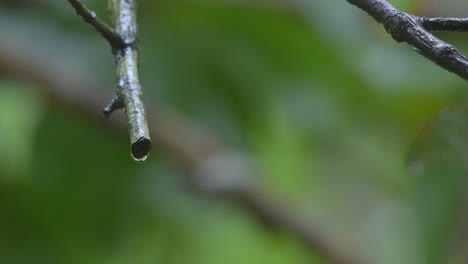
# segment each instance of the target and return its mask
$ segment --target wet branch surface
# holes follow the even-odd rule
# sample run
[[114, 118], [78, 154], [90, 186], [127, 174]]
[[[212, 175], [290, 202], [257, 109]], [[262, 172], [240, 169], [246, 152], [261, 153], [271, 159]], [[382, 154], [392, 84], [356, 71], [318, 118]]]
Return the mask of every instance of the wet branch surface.
[[467, 32], [468, 30], [468, 18], [434, 18], [422, 17], [418, 17], [417, 20], [426, 30], [434, 32], [439, 31], [446, 31], [444, 32], [450, 31]]
[[111, 28], [98, 18], [95, 13], [90, 10], [79, 0], [68, 0], [76, 11], [84, 20], [95, 28], [110, 44], [115, 55], [117, 67], [116, 73], [118, 81], [116, 94], [111, 101], [109, 105], [104, 108], [103, 113], [107, 117], [114, 111], [118, 109], [125, 109], [130, 137], [131, 145], [131, 153], [133, 158], [138, 161], [144, 161], [148, 155], [151, 148], [151, 142], [142, 95], [142, 88], [139, 82], [138, 69], [138, 56], [137, 41], [138, 37], [137, 28], [137, 6], [135, 0], [109, 0], [109, 8], [115, 29]]
[[382, 24], [388, 33], [398, 42], [405, 42], [409, 44], [418, 52], [441, 67], [457, 75], [463, 79], [468, 80], [468, 58], [457, 50], [454, 46], [439, 39], [427, 31], [464, 31], [467, 27], [467, 19], [439, 18], [421, 18], [408, 14], [397, 9], [385, 0], [346, 0], [350, 3], [362, 9], [378, 22]]

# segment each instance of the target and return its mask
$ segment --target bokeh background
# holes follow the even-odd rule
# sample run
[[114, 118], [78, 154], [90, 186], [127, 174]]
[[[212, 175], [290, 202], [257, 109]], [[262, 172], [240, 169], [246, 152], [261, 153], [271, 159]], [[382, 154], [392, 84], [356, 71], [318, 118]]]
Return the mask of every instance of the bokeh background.
[[[115, 84], [114, 60], [107, 43], [75, 13], [65, 0], [1, 0], [0, 5], [0, 263], [11, 264], [107, 264], [332, 263], [319, 249], [306, 244], [286, 228], [272, 228], [267, 219], [260, 220], [242, 203], [208, 191], [193, 182], [201, 172], [215, 172], [201, 185], [221, 189], [241, 185], [255, 186], [325, 239], [366, 263], [385, 264], [415, 264], [466, 263], [468, 240], [466, 178], [468, 116], [466, 108], [467, 84], [456, 76], [441, 69], [404, 45], [394, 42], [382, 28], [361, 11], [344, 1], [232, 0], [177, 0], [139, 1], [140, 53], [140, 73], [149, 115], [160, 115], [165, 122], [149, 121], [152, 128], [173, 136], [170, 141], [191, 153], [193, 165], [168, 143], [156, 138], [150, 158], [144, 163], [136, 163], [130, 158], [128, 135], [110, 124], [125, 121], [121, 111], [107, 120], [99, 117], [101, 109], [113, 95]], [[468, 16], [467, 1], [393, 0], [393, 4], [405, 11], [424, 16]], [[468, 37], [463, 33], [436, 34], [463, 51], [468, 51]], [[106, 21], [106, 1], [83, 1]], [[196, 149], [198, 145], [210, 145], [215, 136], [223, 149], [204, 153]], [[165, 124], [172, 124], [173, 119], [182, 122], [181, 129], [172, 132]], [[197, 127], [204, 137], [196, 137], [184, 124]], [[62, 96], [77, 100], [79, 106], [61, 100]]]

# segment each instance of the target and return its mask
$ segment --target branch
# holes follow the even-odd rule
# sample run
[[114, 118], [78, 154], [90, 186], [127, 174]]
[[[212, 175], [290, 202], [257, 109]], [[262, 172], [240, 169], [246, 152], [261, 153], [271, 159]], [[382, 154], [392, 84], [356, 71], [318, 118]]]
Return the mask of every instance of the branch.
[[110, 11], [115, 25], [115, 31], [97, 18], [95, 13], [86, 8], [79, 0], [68, 0], [78, 13], [86, 22], [91, 24], [102, 36], [108, 40], [112, 47], [116, 58], [117, 66], [117, 74], [118, 82], [116, 94], [108, 106], [104, 108], [103, 113], [107, 117], [114, 111], [118, 109], [124, 108], [126, 113], [131, 143], [131, 153], [133, 158], [138, 161], [145, 161], [151, 147], [151, 143], [144, 105], [142, 98], [142, 89], [139, 82], [138, 71], [137, 29], [136, 12], [136, 4], [135, 0], [109, 0]]
[[285, 229], [291, 233], [296, 235], [298, 239], [315, 252], [317, 252], [325, 259], [327, 263], [334, 264], [362, 264], [367, 263], [362, 259], [358, 261], [356, 257], [343, 249], [338, 248], [333, 242], [320, 231], [320, 228], [311, 228], [312, 226], [310, 222], [306, 223], [295, 217], [286, 208], [279, 206], [277, 202], [263, 194], [258, 189], [237, 194], [237, 200], [249, 211], [260, 220], [264, 222], [268, 226], [281, 229]]
[[[332, 264], [350, 264], [365, 263], [349, 252], [353, 252], [324, 234], [319, 226], [314, 225], [312, 221], [302, 221], [295, 214], [281, 206], [273, 199], [267, 196], [250, 182], [239, 180], [239, 175], [242, 179], [253, 174], [253, 170], [243, 163], [238, 164], [239, 157], [230, 153], [238, 153], [225, 146], [217, 136], [167, 108], [160, 107], [149, 117], [152, 122], [152, 136], [160, 146], [170, 153], [177, 162], [187, 169], [186, 179], [204, 193], [222, 197], [242, 207], [267, 227], [285, 230], [295, 237], [308, 248]], [[109, 125], [123, 134], [126, 130], [124, 124], [115, 119], [103, 124], [97, 110], [104, 99], [97, 92], [102, 85], [74, 78], [61, 69], [49, 64], [45, 68], [43, 59], [28, 55], [29, 53], [14, 46], [0, 44], [0, 72], [18, 76], [37, 85], [30, 86], [31, 88], [38, 89], [52, 101], [73, 112], [81, 114], [99, 125]], [[81, 87], [90, 87], [91, 93]], [[228, 169], [225, 164], [231, 164]]]
[[468, 80], [468, 58], [451, 45], [437, 38], [427, 31], [420, 23], [418, 18], [400, 11], [385, 0], [346, 0], [351, 4], [355, 5], [363, 10], [384, 26], [388, 33], [398, 42], [405, 42], [409, 44], [418, 52], [441, 67], [449, 71], [454, 73], [463, 79]]
[[464, 32], [468, 31], [468, 18], [436, 18], [418, 17], [417, 20], [419, 24], [429, 31], [455, 31]]
[[112, 101], [110, 105], [103, 110], [106, 116], [116, 109], [124, 106], [126, 113], [131, 141], [131, 147], [132, 155], [136, 160], [145, 161], [151, 147], [151, 143], [148, 126], [146, 119], [146, 115], [142, 98], [142, 89], [139, 83], [138, 72], [138, 52], [136, 43], [137, 38], [136, 4], [135, 0], [109, 0], [110, 10], [112, 17], [115, 21], [116, 30], [123, 40], [125, 46], [116, 51], [117, 71], [118, 84], [116, 96]]
[[124, 46], [124, 41], [116, 31], [110, 27], [96, 16], [96, 13], [87, 8], [80, 0], [67, 0], [73, 7], [76, 11], [78, 15], [82, 17], [84, 21], [94, 27], [97, 32], [109, 42], [113, 49], [116, 49]]

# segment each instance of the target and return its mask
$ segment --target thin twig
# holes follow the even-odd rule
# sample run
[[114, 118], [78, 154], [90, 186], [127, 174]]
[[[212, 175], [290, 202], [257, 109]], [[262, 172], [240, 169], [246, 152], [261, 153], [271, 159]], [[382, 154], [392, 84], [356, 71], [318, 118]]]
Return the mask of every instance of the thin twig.
[[346, 0], [350, 3], [359, 7], [384, 26], [388, 33], [398, 42], [405, 42], [409, 44], [418, 52], [441, 67], [456, 74], [463, 79], [468, 80], [468, 58], [451, 45], [437, 38], [426, 30], [419, 22], [418, 18], [403, 12], [397, 9], [385, 0]]
[[468, 31], [468, 18], [434, 18], [422, 17], [418, 17], [417, 20], [426, 30], [431, 31], [453, 31], [464, 32]]
[[115, 25], [115, 30], [106, 25], [105, 23], [98, 19], [95, 13], [91, 11], [79, 0], [68, 0], [78, 13], [85, 21], [93, 26], [102, 36], [108, 40], [112, 47], [116, 58], [117, 66], [117, 74], [118, 82], [116, 94], [111, 101], [109, 105], [104, 108], [103, 113], [107, 117], [115, 110], [124, 108], [126, 113], [131, 143], [131, 153], [134, 159], [138, 161], [144, 161], [146, 158], [151, 148], [151, 143], [144, 105], [142, 98], [142, 89], [139, 82], [138, 71], [137, 29], [136, 12], [136, 0], [109, 0], [110, 12]]
[[[186, 179], [201, 191], [210, 195], [220, 196], [241, 206], [267, 227], [272, 227], [282, 229], [294, 236], [308, 248], [325, 259], [326, 263], [341, 264], [361, 264], [366, 262], [355, 256], [355, 252], [326, 236], [319, 226], [315, 225], [312, 221], [302, 221], [294, 213], [279, 205], [276, 200], [271, 198], [250, 182], [246, 183], [225, 175], [229, 173], [251, 175], [253, 170], [245, 166], [231, 166], [238, 169], [226, 169], [225, 165], [234, 161], [228, 153], [232, 153], [214, 133], [193, 123], [189, 120], [169, 109], [160, 107], [149, 117], [152, 122], [151, 136], [180, 164], [187, 169]], [[14, 46], [9, 47], [3, 43], [0, 47], [0, 72], [15, 75], [37, 84], [29, 87], [39, 89], [54, 103], [58, 104], [65, 108], [83, 115], [92, 121], [97, 121], [101, 126], [100, 116], [96, 110], [100, 108], [103, 98], [98, 92], [101, 85], [74, 78], [62, 70], [51, 65], [43, 66], [44, 61], [34, 56], [29, 56], [27, 52]], [[126, 125], [114, 119], [109, 122], [103, 123], [124, 134]], [[81, 87], [91, 87], [91, 93]]]
[[103, 21], [97, 17], [96, 13], [87, 8], [81, 1], [77, 0], [67, 0], [73, 6], [79, 16], [80, 15], [84, 21], [94, 27], [96, 31], [102, 35], [109, 43], [113, 49], [117, 49], [124, 46], [124, 41], [116, 31], [109, 26]]

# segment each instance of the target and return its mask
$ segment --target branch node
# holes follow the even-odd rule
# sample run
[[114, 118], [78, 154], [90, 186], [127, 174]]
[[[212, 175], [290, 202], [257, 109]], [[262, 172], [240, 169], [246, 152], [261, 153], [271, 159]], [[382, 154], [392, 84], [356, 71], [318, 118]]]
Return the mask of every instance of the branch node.
[[110, 103], [103, 109], [103, 113], [106, 118], [107, 118], [116, 110], [125, 108], [124, 107], [124, 103], [121, 95], [120, 92], [117, 91], [113, 98], [112, 98]]
[[417, 22], [409, 15], [405, 13], [401, 12], [397, 12], [397, 13], [390, 16], [382, 22], [387, 32], [391, 35], [394, 40], [400, 43], [405, 41], [406, 37], [406, 33], [407, 33], [409, 28], [417, 25]]
[[442, 57], [446, 57], [450, 56], [458, 51], [451, 45], [447, 43], [441, 43], [434, 46], [434, 47], [436, 50], [438, 55]]

